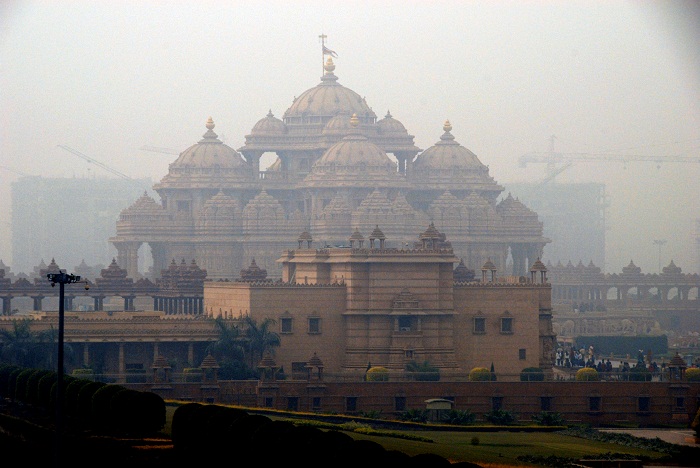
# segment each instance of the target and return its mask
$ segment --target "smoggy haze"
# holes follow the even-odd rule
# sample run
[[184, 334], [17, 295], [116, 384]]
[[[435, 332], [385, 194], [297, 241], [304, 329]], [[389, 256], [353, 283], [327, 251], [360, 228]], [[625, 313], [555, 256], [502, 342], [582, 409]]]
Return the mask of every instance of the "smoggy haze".
[[2, 111], [0, 146], [0, 259], [11, 266], [10, 184], [24, 174], [52, 177], [102, 177], [110, 174], [56, 146], [67, 145], [127, 175], [161, 180], [176, 155], [140, 150], [145, 145], [183, 150], [201, 138], [207, 117], [213, 117], [218, 135], [231, 147], [239, 148], [254, 124], [271, 110], [280, 119], [295, 97], [319, 83], [322, 62], [319, 34], [327, 34], [327, 46], [338, 54], [335, 73], [343, 85], [361, 94], [381, 119], [388, 110], [415, 136], [416, 145], [424, 150], [439, 141], [444, 120], [450, 120], [456, 140], [476, 154], [499, 183], [538, 181], [546, 176], [546, 164], [517, 165], [524, 153], [548, 151], [550, 136], [556, 135], [555, 150], [563, 153], [606, 154], [629, 158], [630, 162], [577, 161], [557, 177], [558, 182], [601, 182], [610, 198], [605, 271], [618, 272], [632, 260], [646, 272], [658, 271], [659, 251], [653, 239], [668, 239], [661, 252], [664, 266], [672, 259], [686, 272], [697, 271], [693, 224], [700, 216], [700, 163], [657, 163], [632, 160], [637, 156], [700, 158], [700, 1], [381, 1], [377, 2], [299, 1], [104, 2], [58, 1], [5, 1], [0, 4], [0, 103]]

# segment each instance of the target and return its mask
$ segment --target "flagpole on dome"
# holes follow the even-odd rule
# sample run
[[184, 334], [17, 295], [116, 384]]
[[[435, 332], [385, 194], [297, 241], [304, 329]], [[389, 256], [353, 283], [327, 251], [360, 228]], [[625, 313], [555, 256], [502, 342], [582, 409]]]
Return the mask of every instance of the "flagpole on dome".
[[325, 57], [326, 55], [330, 55], [332, 57], [337, 57], [337, 53], [334, 51], [330, 49], [325, 46], [325, 40], [327, 39], [327, 35], [326, 35], [322, 33], [322, 34], [318, 36], [321, 41], [322, 47], [322, 76], [324, 75], [325, 69], [324, 64], [325, 66]]

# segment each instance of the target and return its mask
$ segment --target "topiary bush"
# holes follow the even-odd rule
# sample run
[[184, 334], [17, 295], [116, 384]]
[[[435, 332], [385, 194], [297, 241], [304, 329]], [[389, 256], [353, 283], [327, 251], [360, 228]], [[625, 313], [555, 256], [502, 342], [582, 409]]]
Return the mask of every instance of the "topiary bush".
[[425, 423], [428, 419], [428, 410], [424, 409], [409, 409], [398, 415], [398, 419], [402, 421], [406, 421], [417, 422]]
[[384, 367], [379, 366], [375, 366], [370, 368], [366, 373], [366, 381], [389, 381], [389, 371]]
[[517, 419], [516, 415], [512, 412], [507, 410], [499, 409], [494, 409], [484, 415], [484, 419], [489, 422], [495, 425], [508, 425], [514, 423]]
[[700, 381], [700, 368], [695, 367], [691, 367], [691, 368], [686, 369], [685, 376], [687, 381], [690, 381], [695, 382]]
[[630, 369], [629, 376], [629, 381], [651, 381], [652, 377], [652, 373], [644, 366], [635, 366]]
[[600, 379], [599, 374], [596, 369], [590, 367], [586, 367], [578, 370], [575, 375], [575, 381], [599, 381]]
[[469, 381], [491, 381], [495, 380], [495, 374], [491, 373], [490, 370], [484, 367], [475, 367], [470, 371], [469, 376]]
[[559, 412], [543, 411], [539, 412], [539, 413], [532, 415], [532, 420], [539, 425], [546, 426], [561, 426], [566, 425], [565, 419]]
[[700, 437], [700, 409], [699, 407], [694, 418], [690, 426], [691, 429], [695, 431], [696, 436]]
[[527, 367], [522, 370], [520, 374], [520, 381], [544, 381], [545, 376], [544, 372], [541, 368], [537, 367]]
[[442, 417], [442, 422], [447, 424], [458, 425], [466, 425], [474, 423], [476, 420], [476, 415], [470, 410], [454, 410], [454, 409], [446, 412]]

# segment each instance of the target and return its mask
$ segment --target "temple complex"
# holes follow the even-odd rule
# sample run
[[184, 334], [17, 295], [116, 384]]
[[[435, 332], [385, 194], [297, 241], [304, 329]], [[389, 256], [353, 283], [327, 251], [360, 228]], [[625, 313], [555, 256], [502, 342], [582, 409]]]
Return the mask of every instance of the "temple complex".
[[[153, 186], [159, 201], [147, 193], [120, 213], [115, 236], [109, 240], [117, 250], [117, 263], [133, 278], [140, 278], [139, 263], [145, 264], [144, 255], [152, 255], [152, 280], [175, 259], [195, 260], [211, 279], [234, 279], [253, 259], [274, 279], [282, 278], [282, 265], [276, 262], [280, 251], [290, 248], [289, 240], [306, 230], [320, 245], [346, 245], [348, 231], [368, 234], [379, 224], [394, 248], [412, 243], [416, 232], [422, 231], [429, 222], [449, 237], [455, 254], [469, 269], [477, 270], [489, 259], [504, 275], [527, 276], [529, 266], [540, 257], [549, 240], [543, 236], [543, 226], [536, 213], [509, 194], [501, 197], [503, 190], [476, 155], [454, 139], [451, 122], [445, 121], [436, 144], [424, 150], [415, 146], [414, 138], [390, 112], [380, 119], [361, 95], [339, 84], [333, 61], [329, 56], [320, 83], [297, 96], [280, 120], [271, 111], [254, 125], [243, 146], [237, 150], [225, 145], [214, 131], [215, 122], [209, 117], [203, 139], [181, 152], [161, 181]], [[260, 168], [260, 161], [266, 154], [275, 160], [268, 168]]]

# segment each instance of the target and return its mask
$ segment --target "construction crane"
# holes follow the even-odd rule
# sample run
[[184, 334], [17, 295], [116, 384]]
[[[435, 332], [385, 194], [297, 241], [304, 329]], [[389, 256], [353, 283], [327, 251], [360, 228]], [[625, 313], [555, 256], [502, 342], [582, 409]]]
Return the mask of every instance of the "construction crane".
[[638, 155], [632, 154], [596, 153], [573, 152], [569, 153], [562, 153], [554, 151], [554, 143], [556, 136], [552, 135], [550, 138], [550, 147], [548, 152], [531, 152], [520, 156], [519, 161], [520, 167], [525, 167], [530, 163], [546, 163], [547, 165], [545, 178], [540, 182], [544, 184], [551, 181], [559, 174], [573, 165], [574, 161], [592, 161], [621, 162], [626, 163], [630, 161], [638, 161], [655, 162], [660, 169], [662, 163], [686, 163], [691, 162], [700, 163], [700, 157], [686, 157], [677, 155], [665, 156]]
[[116, 170], [94, 159], [89, 157], [78, 151], [74, 149], [64, 145], [56, 145], [59, 147], [74, 154], [75, 155], [85, 160], [89, 163], [96, 165], [109, 172], [123, 179], [128, 180], [132, 180], [131, 177]]
[[171, 148], [156, 147], [154, 146], [145, 145], [140, 148], [142, 150], [156, 152], [164, 153], [168, 154], [177, 155], [181, 154], [176, 150]]

